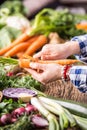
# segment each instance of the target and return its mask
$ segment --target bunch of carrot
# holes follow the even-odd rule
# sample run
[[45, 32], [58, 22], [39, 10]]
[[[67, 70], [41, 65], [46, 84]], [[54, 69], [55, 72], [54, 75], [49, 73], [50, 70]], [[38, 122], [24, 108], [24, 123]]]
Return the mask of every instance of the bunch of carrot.
[[11, 57], [16, 56], [14, 55], [19, 56], [19, 58], [23, 56], [23, 54], [26, 54], [31, 56], [32, 55], [45, 44], [47, 43], [47, 37], [44, 35], [31, 36], [27, 33], [22, 34], [20, 37], [19, 37], [12, 43], [8, 46], [0, 50], [0, 56]]

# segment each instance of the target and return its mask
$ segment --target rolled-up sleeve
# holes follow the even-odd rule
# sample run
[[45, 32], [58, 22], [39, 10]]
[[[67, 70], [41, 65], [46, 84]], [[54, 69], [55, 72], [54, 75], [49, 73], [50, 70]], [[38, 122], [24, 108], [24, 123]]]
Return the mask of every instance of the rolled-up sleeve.
[[80, 52], [81, 52], [79, 56], [79, 58], [83, 57], [87, 57], [87, 34], [85, 35], [77, 36], [71, 39], [71, 41], [77, 41], [79, 44], [80, 48]]
[[71, 81], [81, 92], [86, 93], [87, 93], [87, 66], [72, 66], [69, 72], [69, 76]]

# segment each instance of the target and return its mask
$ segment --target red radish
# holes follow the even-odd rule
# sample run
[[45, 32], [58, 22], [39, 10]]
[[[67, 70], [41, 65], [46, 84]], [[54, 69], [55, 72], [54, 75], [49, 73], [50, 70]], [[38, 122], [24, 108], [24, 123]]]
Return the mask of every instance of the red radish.
[[13, 123], [17, 121], [17, 118], [12, 118], [11, 121]]
[[0, 127], [2, 125], [1, 118], [0, 119]]
[[16, 118], [24, 114], [25, 112], [25, 108], [23, 107], [22, 107], [15, 109], [12, 113], [12, 117], [15, 118]]
[[44, 118], [39, 115], [33, 115], [31, 119], [33, 124], [35, 125], [33, 126], [40, 128], [44, 128], [48, 126], [48, 121]]
[[0, 121], [1, 119], [1, 124], [5, 125], [11, 123], [11, 114], [6, 114], [2, 115]]
[[33, 111], [36, 111], [36, 109], [33, 105], [29, 104], [27, 104], [27, 106], [25, 108], [26, 113], [29, 114]]
[[8, 72], [6, 76], [10, 77], [13, 76], [13, 72]]

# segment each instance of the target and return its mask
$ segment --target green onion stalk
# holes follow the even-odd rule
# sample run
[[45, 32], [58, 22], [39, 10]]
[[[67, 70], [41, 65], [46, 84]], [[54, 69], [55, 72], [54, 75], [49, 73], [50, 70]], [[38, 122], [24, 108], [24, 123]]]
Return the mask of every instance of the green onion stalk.
[[44, 118], [45, 116], [49, 122], [49, 130], [59, 130], [59, 124], [57, 120], [56, 116], [55, 116], [48, 110], [44, 107], [41, 101], [40, 101], [38, 97], [32, 97], [31, 100], [31, 104], [35, 106], [39, 111], [42, 115], [43, 113]]
[[77, 124], [81, 129], [82, 130], [87, 130], [87, 118], [84, 118], [79, 116], [73, 115], [73, 116], [75, 119]]
[[72, 127], [76, 125], [76, 122], [72, 115], [70, 114], [68, 110], [67, 110], [57, 103], [53, 101], [52, 100], [45, 97], [39, 97], [40, 101], [42, 102], [43, 106], [51, 112], [58, 116], [59, 116], [59, 118], [60, 126], [61, 130], [64, 130], [64, 128], [68, 128], [69, 124], [69, 122], [71, 127]]

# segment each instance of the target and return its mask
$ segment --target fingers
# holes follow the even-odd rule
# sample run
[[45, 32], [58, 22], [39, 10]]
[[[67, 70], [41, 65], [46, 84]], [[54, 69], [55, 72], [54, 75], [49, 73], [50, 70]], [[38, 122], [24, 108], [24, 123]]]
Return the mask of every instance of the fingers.
[[39, 52], [32, 57], [39, 59], [37, 58], [40, 58], [42, 55], [42, 51]]
[[36, 63], [32, 62], [31, 61], [30, 66], [32, 69], [43, 70], [45, 69], [45, 64], [38, 63], [34, 62]]
[[56, 60], [57, 58], [57, 56], [49, 54], [50, 55], [43, 55], [41, 59], [44, 60]]
[[[44, 85], [45, 83], [43, 82], [43, 80], [42, 80], [43, 78], [41, 79], [41, 74], [34, 70], [31, 69], [27, 69], [25, 68], [26, 71], [30, 73], [34, 79], [38, 80], [40, 82]], [[43, 74], [42, 75], [43, 75]], [[43, 76], [42, 76], [43, 77]]]
[[38, 58], [44, 59], [43, 58], [43, 56], [49, 54], [50, 50], [49, 51], [48, 45], [45, 45], [40, 52], [39, 52], [32, 57], [39, 59]]

